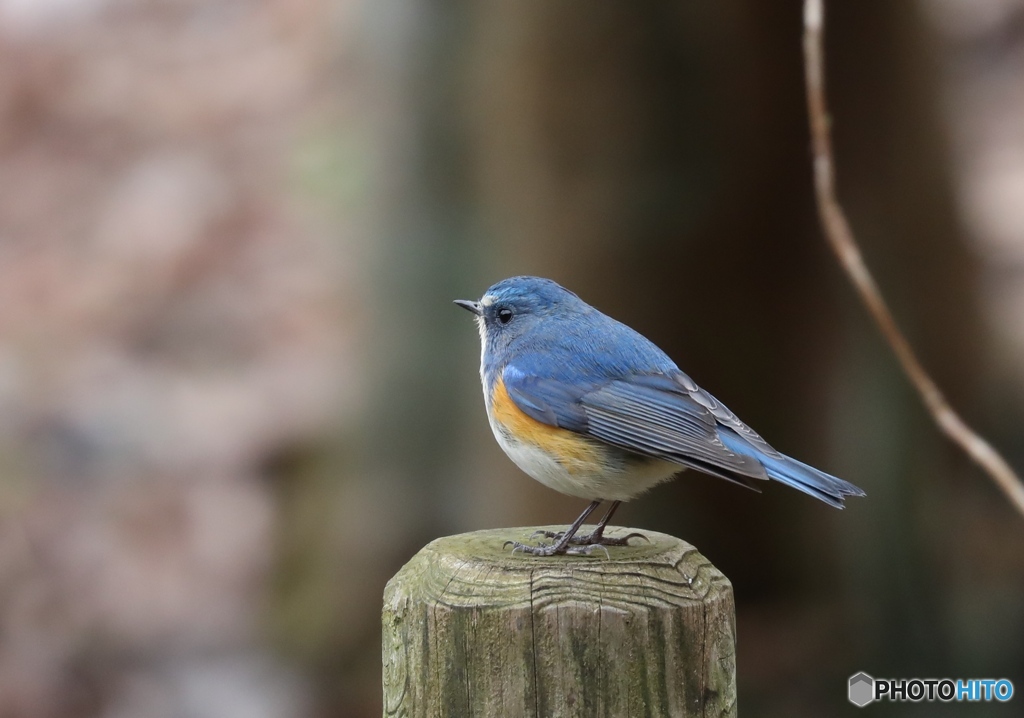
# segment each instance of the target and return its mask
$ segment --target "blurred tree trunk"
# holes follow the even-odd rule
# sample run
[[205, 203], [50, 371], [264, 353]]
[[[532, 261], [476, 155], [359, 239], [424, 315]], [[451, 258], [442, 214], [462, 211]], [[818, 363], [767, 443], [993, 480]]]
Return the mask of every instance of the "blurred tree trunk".
[[[860, 4], [832, 3], [830, 79], [836, 89], [833, 105], [841, 176], [841, 192], [854, 219], [862, 246], [899, 319], [934, 377], [971, 422], [974, 407], [966, 403], [973, 393], [981, 340], [976, 281], [977, 262], [967, 247], [955, 209], [945, 132], [939, 112], [935, 42], [915, 4], [874, 1]], [[949, 455], [955, 452], [938, 434], [875, 330], [866, 326], [864, 311], [856, 307], [847, 323], [835, 372], [834, 446], [837, 456], [853, 470], [869, 477], [866, 488], [878, 504], [873, 523], [855, 522], [849, 526], [851, 583], [872, 601], [858, 601], [859, 616], [877, 642], [866, 647], [878, 665], [915, 665], [926, 671], [947, 668], [955, 627], [945, 621], [941, 587], [955, 580], [943, 564], [949, 559], [928, 552], [942, 544], [956, 508]], [[971, 482], [987, 482], [980, 472], [972, 470]]]

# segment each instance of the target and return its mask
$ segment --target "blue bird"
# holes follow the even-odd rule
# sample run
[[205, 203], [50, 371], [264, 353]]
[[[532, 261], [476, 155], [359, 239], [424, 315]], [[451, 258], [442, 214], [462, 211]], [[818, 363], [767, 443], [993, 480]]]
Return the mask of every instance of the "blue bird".
[[[503, 280], [490, 287], [479, 301], [455, 300], [456, 304], [476, 315], [482, 343], [481, 376], [488, 419], [497, 443], [520, 469], [543, 484], [563, 493], [593, 501], [565, 532], [544, 534], [554, 543], [532, 546], [512, 541], [513, 549], [536, 555], [588, 554], [598, 546], [624, 545], [639, 533], [620, 538], [604, 537], [605, 528], [618, 506], [688, 467], [754, 489], [758, 480], [774, 479], [840, 509], [846, 496], [864, 496], [864, 492], [854, 485], [780, 453], [683, 372], [662, 350], [631, 328], [603, 314], [552, 280], [527, 275]], [[591, 534], [577, 537], [578, 529], [602, 501], [611, 501], [609, 509]]]

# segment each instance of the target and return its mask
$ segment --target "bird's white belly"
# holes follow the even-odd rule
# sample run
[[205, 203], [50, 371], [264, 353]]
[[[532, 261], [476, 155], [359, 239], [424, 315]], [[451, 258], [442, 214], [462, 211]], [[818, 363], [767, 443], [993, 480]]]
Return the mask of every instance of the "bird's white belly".
[[566, 464], [534, 444], [516, 439], [502, 426], [492, 419], [490, 424], [497, 442], [513, 462], [524, 472], [547, 487], [565, 494], [591, 500], [626, 501], [668, 479], [683, 469], [680, 465], [657, 459], [643, 459], [635, 455], [631, 458], [624, 452], [609, 446], [604, 450], [602, 460], [584, 463], [578, 461]]

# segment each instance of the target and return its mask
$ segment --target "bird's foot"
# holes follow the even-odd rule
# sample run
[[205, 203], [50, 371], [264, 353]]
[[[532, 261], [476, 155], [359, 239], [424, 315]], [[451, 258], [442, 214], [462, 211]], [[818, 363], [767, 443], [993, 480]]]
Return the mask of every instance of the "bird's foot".
[[581, 545], [574, 540], [563, 543], [559, 541], [553, 544], [542, 544], [534, 546], [511, 540], [504, 543], [503, 548], [512, 547], [512, 554], [519, 552], [537, 556], [570, 555], [592, 555], [594, 550], [599, 549], [605, 551], [605, 556], [610, 557], [604, 545], [596, 543]]
[[[602, 532], [595, 531], [590, 534], [573, 536], [568, 543], [575, 545], [597, 546], [629, 546], [629, 539], [634, 538], [640, 538], [650, 543], [650, 541], [645, 535], [635, 532], [622, 537], [612, 537], [604, 536]], [[532, 534], [533, 537], [540, 536], [551, 539], [557, 542], [561, 540], [565, 532], [553, 532], [545, 530], [539, 530]]]

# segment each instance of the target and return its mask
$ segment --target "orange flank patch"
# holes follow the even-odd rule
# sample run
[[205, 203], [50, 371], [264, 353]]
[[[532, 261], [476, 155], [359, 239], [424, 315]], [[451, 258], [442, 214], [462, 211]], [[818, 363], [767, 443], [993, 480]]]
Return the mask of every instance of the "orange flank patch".
[[536, 420], [523, 412], [510, 397], [500, 375], [495, 383], [492, 395], [492, 412], [495, 420], [516, 440], [531, 444], [543, 451], [573, 474], [580, 472], [592, 473], [603, 466], [603, 452], [594, 442], [574, 432], [561, 428], [548, 425]]

